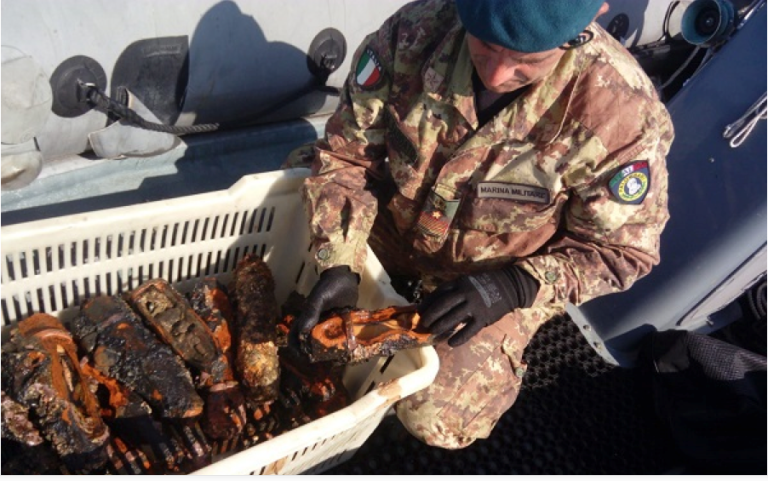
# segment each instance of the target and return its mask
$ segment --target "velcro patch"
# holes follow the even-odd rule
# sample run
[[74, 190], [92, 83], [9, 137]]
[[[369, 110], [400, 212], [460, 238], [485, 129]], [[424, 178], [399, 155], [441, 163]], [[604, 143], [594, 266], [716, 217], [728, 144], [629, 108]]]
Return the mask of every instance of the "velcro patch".
[[376, 88], [380, 83], [384, 75], [382, 69], [380, 62], [373, 50], [369, 47], [367, 47], [359, 60], [356, 69], [355, 76], [357, 84], [362, 88], [367, 90]]
[[641, 204], [645, 198], [650, 187], [650, 175], [649, 166], [647, 161], [635, 161], [626, 166], [613, 177], [609, 182], [609, 188], [618, 201], [627, 204]]
[[418, 160], [418, 152], [413, 142], [409, 139], [405, 133], [401, 131], [393, 114], [387, 109], [385, 117], [388, 135], [387, 140], [390, 146], [394, 151], [399, 153], [405, 160], [407, 164], [412, 165]]
[[477, 198], [500, 198], [513, 200], [523, 202], [542, 204], [550, 204], [550, 191], [542, 187], [523, 184], [494, 182], [480, 182], [477, 187]]

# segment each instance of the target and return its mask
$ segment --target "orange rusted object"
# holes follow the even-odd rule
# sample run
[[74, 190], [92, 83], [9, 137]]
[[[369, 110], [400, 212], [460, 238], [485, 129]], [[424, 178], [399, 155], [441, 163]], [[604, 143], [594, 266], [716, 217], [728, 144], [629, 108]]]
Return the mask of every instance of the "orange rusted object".
[[36, 314], [19, 323], [12, 333], [10, 342], [3, 347], [3, 374], [11, 378], [3, 382], [8, 388], [7, 394], [20, 404], [29, 408], [36, 418], [42, 433], [51, 443], [54, 449], [72, 472], [85, 474], [94, 472], [106, 464], [106, 447], [110, 432], [102, 419], [97, 399], [88, 388], [90, 380], [80, 367], [76, 345], [71, 335], [56, 317], [46, 314]]
[[407, 306], [394, 306], [372, 311], [361, 309], [355, 309], [332, 313], [319, 322], [312, 330], [306, 346], [311, 362], [332, 361], [348, 363], [356, 363], [378, 356], [389, 356], [400, 350], [433, 344], [435, 338], [431, 334], [419, 331], [420, 318], [414, 305]]

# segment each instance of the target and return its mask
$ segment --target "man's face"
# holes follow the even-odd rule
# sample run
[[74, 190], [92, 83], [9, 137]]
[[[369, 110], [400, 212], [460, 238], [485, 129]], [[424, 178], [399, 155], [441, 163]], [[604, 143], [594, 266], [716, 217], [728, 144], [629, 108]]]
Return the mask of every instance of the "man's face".
[[566, 51], [559, 48], [543, 52], [527, 53], [513, 51], [497, 45], [487, 43], [467, 33], [467, 38], [471, 59], [480, 78], [487, 89], [496, 93], [506, 93], [534, 83], [550, 74]]

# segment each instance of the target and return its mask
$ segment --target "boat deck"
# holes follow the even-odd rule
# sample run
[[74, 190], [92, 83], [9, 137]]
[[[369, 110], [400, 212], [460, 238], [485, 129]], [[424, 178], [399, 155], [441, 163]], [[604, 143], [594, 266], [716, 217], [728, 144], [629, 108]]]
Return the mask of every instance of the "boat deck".
[[389, 415], [350, 460], [329, 470], [323, 474], [639, 474], [657, 474], [678, 472], [682, 465], [680, 455], [654, 413], [648, 378], [636, 369], [625, 369], [608, 364], [593, 351], [569, 318], [557, 318], [544, 325], [533, 339], [525, 353], [528, 370], [517, 402], [501, 419], [487, 440], [479, 440], [465, 449], [455, 451], [427, 446], [408, 434], [394, 415]]

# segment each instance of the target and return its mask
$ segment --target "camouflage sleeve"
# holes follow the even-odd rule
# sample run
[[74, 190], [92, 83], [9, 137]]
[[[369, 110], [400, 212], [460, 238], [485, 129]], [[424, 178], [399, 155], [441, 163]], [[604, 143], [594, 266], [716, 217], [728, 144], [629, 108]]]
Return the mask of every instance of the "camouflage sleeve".
[[[661, 233], [669, 217], [668, 207], [666, 158], [673, 136], [672, 126], [665, 111], [655, 118], [660, 121], [653, 130], [607, 158], [599, 164], [619, 166], [598, 173], [594, 180], [582, 186], [575, 187], [565, 212], [561, 230], [557, 237], [535, 256], [518, 263], [536, 278], [541, 286], [534, 305], [571, 303], [577, 305], [599, 296], [628, 289], [634, 282], [649, 273], [652, 267], [660, 262], [659, 247]], [[645, 195], [637, 201], [627, 191], [617, 195], [619, 186], [626, 187], [633, 177], [647, 181]]]
[[310, 234], [315, 258], [321, 271], [337, 265], [348, 265], [354, 273], [362, 273], [366, 259], [367, 239], [377, 212], [377, 200], [368, 187], [370, 180], [380, 178], [386, 153], [384, 117], [385, 104], [389, 94], [393, 53], [391, 39], [394, 34], [397, 18], [395, 14], [376, 32], [366, 37], [353, 56], [350, 73], [345, 83], [337, 110], [328, 121], [324, 138], [316, 142], [311, 177], [306, 180], [302, 191], [304, 203], [310, 225]]

